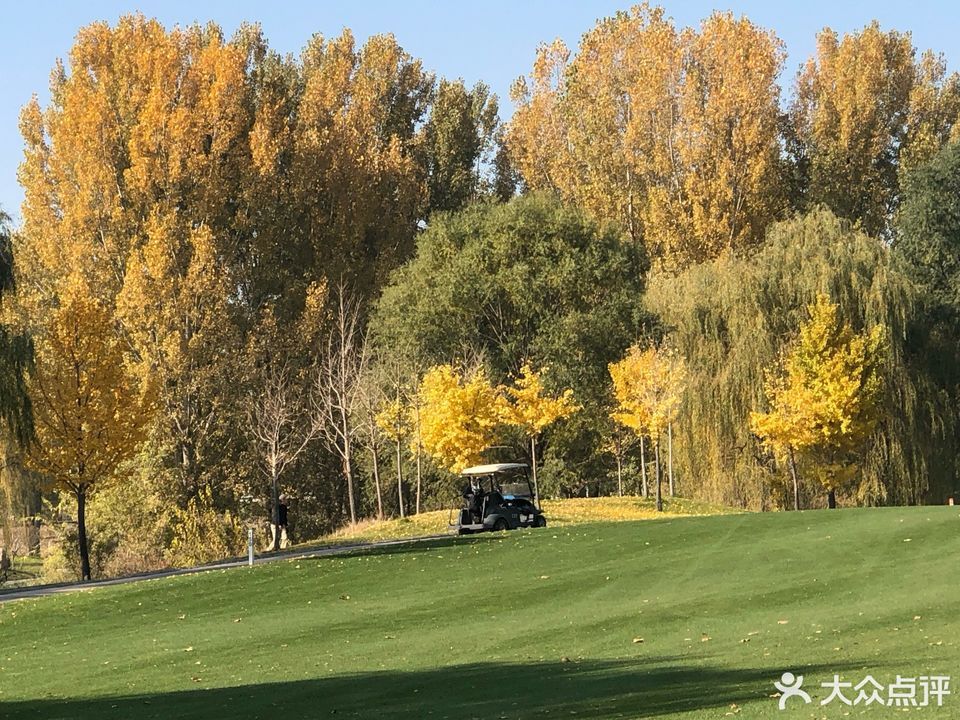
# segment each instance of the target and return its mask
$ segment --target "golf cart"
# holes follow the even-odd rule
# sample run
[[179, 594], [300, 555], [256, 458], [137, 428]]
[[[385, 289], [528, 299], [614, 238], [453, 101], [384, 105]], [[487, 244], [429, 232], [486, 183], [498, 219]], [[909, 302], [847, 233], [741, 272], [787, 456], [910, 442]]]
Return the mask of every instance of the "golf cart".
[[459, 510], [456, 521], [451, 520], [450, 527], [460, 535], [486, 531], [499, 531], [524, 527], [546, 527], [546, 520], [541, 509], [536, 506], [526, 464], [512, 463], [499, 463], [468, 468], [460, 474], [465, 486], [462, 493], [463, 505]]

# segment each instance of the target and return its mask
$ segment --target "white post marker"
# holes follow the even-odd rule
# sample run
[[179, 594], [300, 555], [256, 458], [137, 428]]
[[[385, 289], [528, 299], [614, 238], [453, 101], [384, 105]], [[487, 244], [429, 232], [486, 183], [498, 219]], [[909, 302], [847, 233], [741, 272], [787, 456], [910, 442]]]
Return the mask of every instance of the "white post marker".
[[248, 529], [248, 566], [254, 566], [254, 531], [252, 527]]

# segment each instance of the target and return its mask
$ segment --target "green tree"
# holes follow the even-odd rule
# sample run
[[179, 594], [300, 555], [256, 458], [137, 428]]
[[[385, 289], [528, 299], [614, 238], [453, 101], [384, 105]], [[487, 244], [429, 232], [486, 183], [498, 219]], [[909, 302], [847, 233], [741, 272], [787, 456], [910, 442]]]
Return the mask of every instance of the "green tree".
[[[29, 337], [12, 326], [7, 321], [0, 325], [0, 416], [18, 447], [24, 447], [33, 437], [33, 422], [32, 405], [27, 386], [27, 377], [32, 366], [33, 348]], [[15, 278], [13, 238], [10, 229], [10, 217], [0, 208], [0, 298], [15, 291]]]
[[931, 308], [940, 315], [951, 315], [955, 321], [960, 319], [960, 143], [950, 143], [929, 162], [908, 175], [905, 182], [904, 199], [898, 218], [894, 247], [897, 255], [905, 260], [912, 276], [922, 285]]
[[[499, 385], [518, 375], [525, 359], [538, 366], [550, 366], [553, 386], [571, 389], [584, 410], [550, 430], [544, 453], [544, 467], [558, 456], [564, 457], [566, 492], [584, 483], [583, 478], [599, 478], [605, 462], [599, 448], [599, 419], [605, 417], [608, 387], [607, 364], [619, 358], [642, 331], [644, 315], [639, 308], [645, 263], [636, 246], [623, 244], [615, 228], [600, 226], [580, 212], [547, 195], [533, 194], [499, 205], [483, 203], [435, 220], [418, 239], [416, 257], [395, 272], [374, 311], [370, 326], [376, 343], [385, 352], [401, 346], [423, 366], [447, 363], [463, 354], [482, 357], [492, 381]], [[517, 438], [517, 450], [521, 453], [529, 438]], [[560, 486], [540, 488], [545, 494], [561, 490]]]
[[[23, 469], [22, 456], [23, 450], [34, 437], [32, 404], [28, 389], [28, 377], [33, 365], [33, 347], [29, 337], [12, 323], [15, 319], [7, 312], [0, 322], [0, 418], [6, 432], [0, 442], [0, 457], [4, 461], [0, 477], [0, 541], [9, 547], [8, 522], [31, 515], [39, 510], [39, 495], [32, 477]], [[15, 276], [13, 259], [13, 243], [9, 216], [0, 209], [0, 303], [15, 290]], [[2, 306], [9, 308], [9, 296]]]
[[441, 79], [438, 85], [423, 132], [424, 160], [426, 169], [429, 200], [429, 213], [459, 209], [487, 189], [482, 163], [489, 160], [494, 147], [499, 125], [497, 97], [481, 82], [468, 91], [462, 80], [451, 81]]

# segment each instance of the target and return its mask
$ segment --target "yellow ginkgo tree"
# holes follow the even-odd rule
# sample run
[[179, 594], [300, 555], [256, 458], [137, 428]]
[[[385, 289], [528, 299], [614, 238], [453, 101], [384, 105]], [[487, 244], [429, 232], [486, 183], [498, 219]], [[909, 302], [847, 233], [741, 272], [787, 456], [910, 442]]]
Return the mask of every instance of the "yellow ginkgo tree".
[[539, 503], [539, 491], [537, 479], [537, 464], [536, 445], [542, 431], [556, 421], [567, 418], [577, 411], [580, 407], [574, 402], [572, 390], [567, 389], [555, 397], [547, 392], [542, 383], [542, 376], [546, 371], [546, 367], [536, 372], [529, 363], [524, 363], [514, 385], [504, 389], [509, 401], [504, 408], [504, 419], [506, 423], [520, 428], [529, 439], [530, 444], [532, 476], [535, 502]]
[[885, 329], [881, 324], [861, 333], [855, 333], [849, 324], [840, 317], [839, 307], [821, 293], [808, 309], [809, 318], [801, 324], [796, 338], [784, 355], [782, 373], [771, 376], [767, 381], [766, 394], [771, 409], [766, 413], [754, 412], [750, 418], [751, 428], [777, 456], [786, 458], [793, 482], [794, 508], [799, 509], [799, 484], [796, 459], [798, 455], [805, 459], [828, 494], [828, 507], [836, 507], [836, 491], [854, 479], [858, 462], [880, 418], [883, 387], [882, 369], [886, 351]]
[[446, 364], [433, 367], [425, 373], [420, 386], [419, 396], [421, 421], [420, 426], [420, 437], [424, 450], [443, 467], [453, 472], [458, 472], [481, 461], [483, 451], [494, 444], [497, 426], [501, 423], [504, 410], [504, 401], [499, 389], [491, 384], [483, 368], [475, 368], [463, 373]]
[[656, 505], [658, 512], [663, 510], [660, 462], [660, 438], [665, 429], [676, 419], [686, 378], [686, 363], [678, 353], [669, 348], [643, 347], [635, 344], [622, 359], [608, 366], [618, 407], [612, 415], [613, 419], [632, 430], [640, 437], [648, 435], [653, 439], [656, 459]]
[[79, 273], [75, 272], [56, 285], [56, 303], [33, 328], [36, 345], [36, 370], [31, 379], [31, 395], [34, 404], [36, 439], [26, 456], [28, 465], [48, 479], [54, 488], [71, 493], [77, 504], [77, 530], [82, 579], [91, 579], [91, 569], [86, 523], [86, 505], [95, 491], [119, 477], [124, 463], [138, 452], [151, 411], [150, 393], [139, 390], [134, 378], [127, 371], [122, 347], [108, 308]]

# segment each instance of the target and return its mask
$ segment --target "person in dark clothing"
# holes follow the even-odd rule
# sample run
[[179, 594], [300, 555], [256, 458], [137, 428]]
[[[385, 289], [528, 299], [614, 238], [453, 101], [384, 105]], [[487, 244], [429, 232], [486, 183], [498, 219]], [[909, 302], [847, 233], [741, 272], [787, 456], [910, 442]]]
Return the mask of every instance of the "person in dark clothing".
[[[279, 545], [280, 549], [284, 549], [289, 546], [288, 523], [288, 498], [286, 494], [279, 495], [279, 502], [277, 510], [277, 516], [280, 535], [280, 541]], [[276, 532], [276, 530], [271, 524], [271, 528]]]
[[462, 494], [471, 517], [471, 522], [478, 523], [482, 521], [482, 517], [484, 493], [483, 489], [476, 480], [472, 480], [469, 484], [465, 486]]

